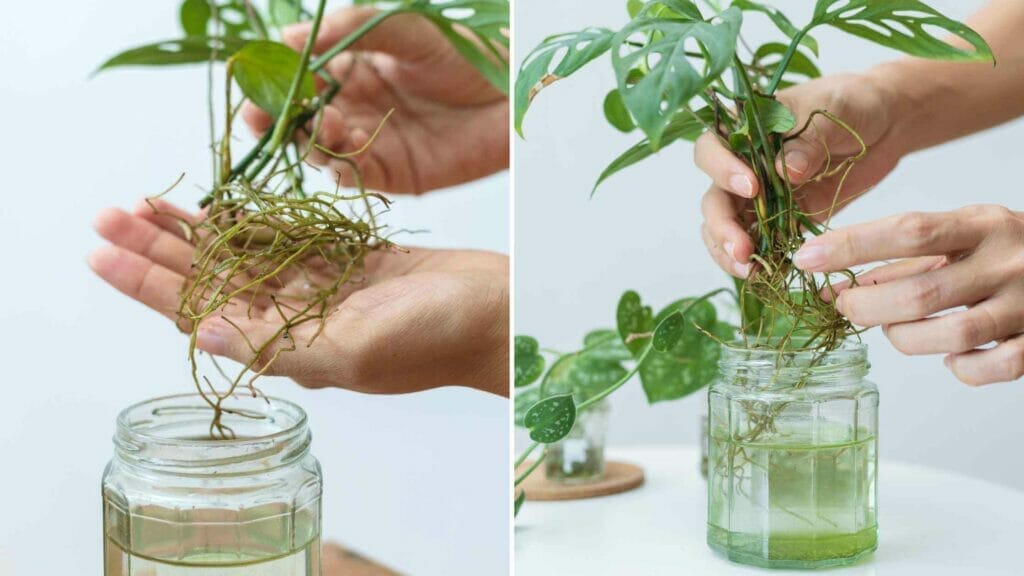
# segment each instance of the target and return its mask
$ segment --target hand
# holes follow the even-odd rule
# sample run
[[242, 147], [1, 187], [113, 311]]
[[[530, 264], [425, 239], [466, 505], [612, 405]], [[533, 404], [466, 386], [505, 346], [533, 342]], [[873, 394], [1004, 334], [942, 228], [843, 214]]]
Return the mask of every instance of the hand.
[[[909, 355], [944, 354], [947, 367], [963, 382], [973, 386], [1019, 379], [1024, 373], [1024, 215], [999, 206], [970, 206], [948, 213], [908, 213], [832, 231], [807, 241], [794, 256], [794, 265], [810, 272], [832, 272], [883, 260], [902, 259], [861, 274], [853, 288], [848, 281], [835, 286], [837, 309], [859, 326], [882, 325], [886, 336], [898, 350]], [[995, 347], [979, 348], [995, 341]], [[962, 307], [966, 309], [935, 316]]]
[[[800, 208], [814, 220], [823, 221], [829, 218], [834, 208], [838, 210], [883, 179], [896, 165], [906, 151], [901, 141], [899, 127], [894, 125], [898, 97], [887, 89], [885, 83], [870, 73], [839, 75], [821, 78], [781, 92], [778, 99], [794, 112], [799, 130], [815, 110], [827, 110], [851, 126], [870, 148], [867, 156], [856, 163], [836, 199], [839, 175], [816, 182], [817, 175], [861, 151], [861, 146], [848, 132], [821, 116], [814, 117], [812, 128], [785, 144], [784, 152], [789, 180], [800, 186], [796, 194]], [[762, 192], [751, 168], [710, 133], [706, 133], [696, 142], [695, 163], [715, 181], [703, 198], [702, 209], [704, 220], [702, 235], [708, 250], [717, 262], [727, 273], [744, 279], [749, 273], [754, 244], [748, 232], [753, 221], [752, 199]], [[774, 167], [782, 175], [781, 158]]]
[[[416, 194], [473, 180], [507, 168], [509, 155], [508, 100], [453, 48], [436, 26], [421, 15], [401, 14], [389, 17], [354, 44], [352, 50], [335, 57], [325, 68], [343, 87], [324, 112], [317, 143], [339, 154], [362, 149], [390, 109], [395, 111], [367, 151], [353, 158], [360, 168], [367, 188], [388, 192]], [[352, 7], [339, 10], [324, 18], [313, 51], [323, 53], [379, 12], [373, 7]], [[309, 158], [336, 171], [342, 184], [350, 187], [355, 184], [350, 166], [313, 149]], [[248, 102], [242, 115], [253, 130], [260, 134], [272, 126], [272, 117]], [[310, 34], [309, 22], [284, 29], [283, 42], [300, 51]]]
[[372, 560], [332, 542], [325, 542], [322, 548], [322, 576], [398, 576], [398, 573]]
[[[292, 329], [296, 349], [279, 355], [267, 374], [287, 376], [308, 387], [336, 386], [369, 393], [406, 393], [448, 385], [466, 386], [508, 396], [508, 258], [503, 255], [479, 251], [414, 249], [406, 253], [374, 252], [366, 258], [365, 285], [348, 285], [349, 292], [328, 317], [323, 332], [310, 347], [305, 345], [317, 330], [316, 321]], [[176, 322], [179, 294], [193, 259], [193, 246], [183, 238], [177, 219], [156, 213], [143, 201], [131, 215], [118, 209], [105, 209], [94, 222], [98, 233], [113, 244], [94, 250], [88, 261], [95, 272], [115, 288]], [[198, 331], [197, 347], [206, 352], [249, 364], [252, 352], [238, 331], [220, 316], [205, 319]], [[248, 301], [227, 308], [223, 314], [247, 333], [253, 342], [269, 341], [277, 331], [281, 321], [270, 305], [246, 315]], [[185, 218], [195, 218], [166, 203], [158, 202], [159, 211]], [[286, 279], [280, 293], [295, 293], [301, 278]], [[266, 353], [268, 359], [282, 343], [276, 341]]]

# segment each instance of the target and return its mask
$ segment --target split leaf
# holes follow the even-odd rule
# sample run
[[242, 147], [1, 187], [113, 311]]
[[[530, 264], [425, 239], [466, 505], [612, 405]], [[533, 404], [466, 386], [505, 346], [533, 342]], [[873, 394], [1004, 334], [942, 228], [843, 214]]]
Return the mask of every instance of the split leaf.
[[97, 72], [117, 67], [134, 66], [161, 66], [202, 63], [212, 60], [223, 61], [230, 57], [245, 45], [245, 41], [231, 38], [211, 37], [189, 37], [181, 39], [169, 40], [137, 47], [121, 52], [108, 60], [100, 66]]

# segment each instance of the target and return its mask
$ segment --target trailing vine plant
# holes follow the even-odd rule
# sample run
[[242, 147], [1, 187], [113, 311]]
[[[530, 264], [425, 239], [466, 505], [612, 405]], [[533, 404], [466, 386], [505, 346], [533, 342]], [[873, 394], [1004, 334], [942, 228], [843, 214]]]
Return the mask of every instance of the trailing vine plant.
[[[690, 395], [708, 385], [715, 376], [720, 342], [733, 340], [737, 328], [724, 320], [712, 298], [730, 290], [718, 289], [696, 298], [690, 297], [675, 301], [655, 314], [650, 306], [644, 305], [638, 293], [629, 290], [620, 297], [616, 311], [616, 328], [592, 330], [584, 337], [582, 349], [564, 354], [541, 349], [536, 338], [516, 335], [514, 355], [515, 413], [516, 425], [528, 430], [532, 443], [515, 461], [517, 488], [547, 457], [547, 445], [560, 441], [570, 433], [578, 415], [601, 401], [638, 375], [649, 404], [674, 400]], [[525, 492], [520, 490], [515, 499], [516, 514], [525, 499]], [[555, 358], [549, 368], [545, 354]], [[539, 450], [539, 455], [531, 461], [527, 460]]]
[[[366, 255], [375, 250], [398, 249], [377, 217], [389, 207], [385, 197], [364, 189], [355, 157], [367, 150], [388, 119], [386, 114], [367, 145], [355, 150], [322, 151], [352, 168], [357, 185], [354, 191], [315, 189], [307, 181], [307, 157], [316, 139], [324, 107], [344, 88], [344, 80], [325, 73], [324, 66], [385, 20], [398, 14], [417, 14], [433, 22], [458, 51], [496, 87], [508, 93], [509, 0], [405, 0], [381, 2], [355, 0], [355, 4], [375, 4], [381, 9], [375, 16], [322, 54], [313, 54], [313, 45], [327, 8], [325, 0], [308, 9], [301, 0], [271, 0], [258, 4], [249, 0], [183, 0], [179, 12], [183, 36], [126, 50], [107, 60], [98, 71], [129, 66], [163, 66], [206, 63], [212, 178], [198, 204], [204, 209], [198, 222], [178, 218], [184, 235], [195, 247], [191, 271], [181, 292], [178, 311], [179, 325], [190, 334], [189, 355], [195, 388], [213, 411], [209, 434], [215, 438], [233, 438], [234, 432], [222, 422], [223, 402], [242, 387], [255, 396], [261, 394], [255, 384], [281, 354], [312, 343], [321, 334], [318, 329], [308, 341], [296, 342], [292, 336], [294, 328], [311, 322], [322, 327], [340, 297], [342, 286], [360, 280]], [[200, 370], [196, 341], [200, 323], [233, 307], [244, 306], [249, 315], [263, 314], [280, 322], [276, 333], [264, 341], [252, 341], [237, 324], [252, 354], [251, 360], [231, 375], [213, 360], [216, 374], [211, 377]], [[274, 117], [273, 126], [250, 149], [238, 150], [232, 134], [240, 107], [247, 99]], [[311, 20], [311, 32], [300, 54], [278, 40], [281, 27], [306, 19]], [[215, 86], [214, 67], [224, 67], [223, 86]], [[320, 76], [322, 87], [318, 91], [314, 76]]]
[[[706, 0], [700, 5], [692, 0], [627, 0], [628, 22], [618, 30], [594, 27], [548, 37], [523, 60], [515, 85], [515, 129], [522, 137], [525, 114], [539, 92], [609, 54], [616, 83], [603, 100], [604, 115], [611, 126], [623, 132], [642, 131], [644, 138], [614, 159], [598, 177], [591, 194], [609, 177], [654, 155], [664, 147], [710, 133], [752, 167], [762, 192], [754, 201], [750, 232], [756, 247], [749, 279], [736, 282], [742, 346], [788, 352], [834, 350], [858, 330], [830, 303], [831, 279], [797, 269], [791, 260], [807, 233], [820, 234], [827, 229], [850, 171], [870, 152], [852, 127], [826, 110], [816, 110], [798, 127], [796, 117], [777, 99], [778, 90], [821, 75], [815, 61], [820, 49], [812, 31], [828, 26], [913, 56], [958, 61], [995, 61], [990, 48], [981, 36], [961, 22], [950, 19], [920, 0], [815, 0], [810, 20], [801, 28], [777, 8], [751, 0]], [[636, 365], [603, 393], [579, 398], [565, 394], [538, 399], [537, 394], [517, 394], [517, 412], [524, 408], [523, 422], [534, 442], [516, 462], [518, 468], [540, 445], [554, 442], [568, 434], [576, 415], [639, 372], [645, 387], [644, 364], [650, 356], [681, 345], [689, 311], [681, 308], [661, 318], [637, 322], [638, 329], [622, 332], [623, 310], [640, 306], [624, 297], [619, 309], [620, 333]], [[832, 159], [806, 183], [835, 183], [835, 197], [826, 213], [806, 213], [799, 206], [802, 186], [789, 182], [783, 152], [786, 142], [816, 129], [819, 122], [832, 122], [862, 144], [858, 154]], [[533, 340], [516, 340], [516, 387], [540, 377], [544, 370]], [[757, 13], [769, 18], [783, 39], [750, 48], [741, 35], [744, 16]], [[716, 369], [711, 353], [699, 357], [710, 373]], [[588, 356], [588, 342], [576, 356]], [[935, 33], [958, 39], [956, 45]]]

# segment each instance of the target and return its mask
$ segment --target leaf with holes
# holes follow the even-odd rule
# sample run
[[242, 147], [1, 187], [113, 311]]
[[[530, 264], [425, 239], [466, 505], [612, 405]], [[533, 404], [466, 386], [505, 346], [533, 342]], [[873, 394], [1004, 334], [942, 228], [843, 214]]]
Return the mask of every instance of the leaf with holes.
[[509, 37], [509, 0], [417, 0], [402, 6], [405, 11], [416, 12], [431, 20], [459, 53], [498, 89], [507, 94], [509, 90], [509, 64], [508, 59]]
[[222, 61], [230, 57], [245, 45], [245, 41], [231, 38], [207, 37], [189, 37], [181, 39], [163, 41], [130, 49], [115, 55], [100, 66], [96, 72], [118, 67], [133, 66], [165, 66], [208, 62], [212, 59]]
[[[960, 61], [993, 61], [992, 49], [979, 34], [964, 24], [945, 16], [933, 8], [917, 0], [817, 0], [812, 21], [813, 25], [828, 25], [879, 44], [914, 56], [936, 59]], [[972, 49], [966, 49], [950, 44], [928, 29], [939, 29], [952, 34], [969, 43]]]
[[515, 372], [514, 383], [517, 388], [529, 385], [537, 380], [543, 375], [546, 362], [544, 358], [539, 352], [539, 345], [536, 339], [528, 336], [516, 336], [514, 340], [514, 362]]
[[[714, 121], [714, 112], [709, 108], [703, 108], [695, 112], [685, 110], [678, 113], [670, 122], [662, 135], [662, 144], [663, 148], [676, 141], [681, 140], [693, 142], [704, 132], [706, 126]], [[657, 153], [652, 147], [649, 139], [645, 139], [628, 149], [612, 161], [603, 171], [592, 188], [591, 195], [595, 194], [598, 187], [609, 177]]]
[[[522, 125], [525, 114], [532, 101], [541, 90], [556, 81], [569, 76], [609, 50], [614, 33], [609, 30], [601, 28], [589, 28], [579, 32], [560, 34], [548, 37], [524, 59], [518, 74], [515, 87], [515, 130], [522, 136]], [[560, 59], [553, 65], [555, 56], [560, 54]]]
[[[289, 47], [280, 43], [269, 41], [253, 41], [237, 52], [231, 59], [232, 71], [235, 79], [243, 93], [255, 104], [276, 118], [283, 112], [290, 87], [301, 63], [301, 56]], [[303, 76], [296, 102], [305, 99], [312, 99], [316, 95], [314, 81], [312, 76], [307, 70]]]
[[[664, 3], [651, 2], [613, 38], [613, 65], [626, 108], [630, 111], [637, 124], [647, 135], [652, 149], [657, 150], [661, 145], [663, 133], [680, 108], [717, 78], [732, 64], [742, 17], [741, 11], [735, 7], [727, 9], [711, 22], [692, 20], [679, 13], [673, 18], [652, 15], [652, 11], [659, 8], [664, 12]], [[701, 72], [697, 69], [687, 53], [686, 45], [690, 40], [698, 43], [704, 55]], [[651, 62], [648, 73], [632, 86], [627, 82], [631, 71], [642, 64]]]
[[548, 444], [556, 442], [568, 435], [574, 425], [576, 417], [576, 409], [571, 393], [547, 398], [534, 405], [526, 414], [524, 418], [524, 425], [529, 431], [530, 438], [537, 442]]
[[[751, 11], [760, 12], [766, 15], [774, 23], [776, 27], [792, 40], [798, 36], [800, 31], [790, 20], [786, 15], [776, 8], [757, 2], [750, 0], [733, 0], [731, 5], [745, 11]], [[817, 41], [809, 35], [805, 34], [799, 43], [808, 48], [816, 57], [819, 53], [819, 49]]]

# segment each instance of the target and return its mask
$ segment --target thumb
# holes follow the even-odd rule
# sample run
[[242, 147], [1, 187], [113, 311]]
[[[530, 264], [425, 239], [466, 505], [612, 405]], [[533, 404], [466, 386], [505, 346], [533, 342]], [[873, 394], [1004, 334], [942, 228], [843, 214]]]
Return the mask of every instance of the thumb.
[[792, 183], [802, 183], [814, 177], [828, 164], [836, 165], [848, 156], [860, 152], [860, 147], [848, 132], [824, 115], [820, 114], [821, 110], [800, 113], [801, 103], [797, 103], [794, 109], [799, 120], [796, 128], [790, 134], [776, 163], [776, 170], [781, 175], [787, 175]]
[[[385, 53], [401, 59], [423, 59], [426, 40], [437, 36], [440, 32], [429, 21], [415, 14], [397, 14], [387, 18], [369, 30], [352, 45], [352, 49]], [[324, 17], [312, 50], [318, 54], [324, 53], [381, 13], [378, 9], [367, 6], [355, 6], [338, 10]], [[312, 30], [312, 21], [290, 25], [282, 30], [282, 42], [297, 51], [301, 51]]]

